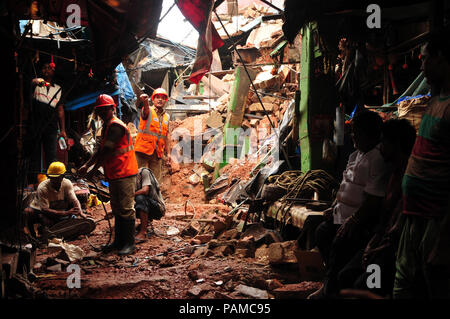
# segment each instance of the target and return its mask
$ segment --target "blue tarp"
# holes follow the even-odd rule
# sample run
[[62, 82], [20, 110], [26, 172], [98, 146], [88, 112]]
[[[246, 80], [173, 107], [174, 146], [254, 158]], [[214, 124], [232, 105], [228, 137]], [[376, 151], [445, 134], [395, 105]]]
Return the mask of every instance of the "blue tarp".
[[137, 97], [136, 96], [133, 90], [130, 82], [124, 67], [123, 66], [121, 62], [116, 68], [117, 74], [117, 81], [120, 89], [123, 96], [126, 100], [133, 100]]
[[[97, 99], [98, 95], [105, 93], [111, 96], [119, 95], [121, 93], [120, 90], [115, 90], [114, 92], [110, 92], [98, 91], [88, 94], [74, 100], [68, 101], [70, 102], [65, 103], [65, 110], [68, 111], [73, 111], [91, 104], [95, 103], [96, 99]], [[120, 98], [119, 100], [119, 107], [120, 105]]]
[[[108, 94], [112, 96], [119, 95], [126, 100], [132, 102], [136, 97], [132, 88], [126, 72], [121, 62], [116, 68], [117, 74], [117, 80], [119, 89], [112, 92], [98, 91], [91, 93], [85, 95], [69, 102], [65, 103], [65, 110], [69, 111], [73, 111], [91, 104], [95, 103], [96, 99], [99, 95], [104, 93]], [[121, 102], [119, 97], [119, 103], [118, 108], [120, 117], [121, 113]]]

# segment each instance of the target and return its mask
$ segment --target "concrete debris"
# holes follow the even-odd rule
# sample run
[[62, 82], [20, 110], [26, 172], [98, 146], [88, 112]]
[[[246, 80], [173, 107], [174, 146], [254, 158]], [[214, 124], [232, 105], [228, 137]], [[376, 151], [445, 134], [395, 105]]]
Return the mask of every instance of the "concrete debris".
[[297, 263], [297, 259], [295, 255], [296, 248], [297, 250], [296, 241], [285, 241], [287, 242], [273, 243], [269, 245], [269, 260], [270, 264], [286, 264]]
[[62, 271], [62, 267], [61, 264], [57, 264], [52, 266], [47, 267], [47, 270], [53, 272], [60, 272]]
[[211, 234], [201, 234], [203, 235], [198, 235], [194, 237], [194, 240], [197, 240], [201, 243], [200, 244], [208, 243], [212, 238], [213, 240], [213, 235]]
[[180, 233], [179, 229], [173, 226], [169, 226], [169, 227], [166, 232], [167, 236], [174, 236], [179, 234]]
[[244, 285], [240, 284], [235, 288], [235, 292], [247, 296], [257, 299], [268, 299], [269, 297], [267, 291]]
[[198, 297], [203, 294], [211, 290], [213, 288], [208, 284], [200, 284], [202, 285], [197, 285], [191, 288], [188, 292], [188, 294], [194, 297]]
[[189, 183], [193, 184], [191, 185], [196, 185], [201, 182], [202, 179], [201, 178], [197, 173], [192, 174], [189, 178]]
[[238, 239], [240, 236], [240, 234], [237, 229], [233, 228], [228, 230], [227, 230], [222, 233], [218, 238], [219, 239], [223, 240], [227, 240]]
[[270, 244], [276, 242], [281, 242], [282, 240], [281, 236], [276, 232], [272, 230], [267, 229], [261, 224], [263, 223], [257, 223], [249, 226], [248, 227], [242, 235], [243, 237], [252, 236], [254, 239], [256, 246], [258, 247], [263, 244]]
[[209, 116], [206, 120], [206, 125], [211, 128], [219, 128], [223, 126], [223, 119], [222, 115], [218, 112], [216, 111], [212, 111]]
[[269, 279], [267, 280], [266, 281], [266, 285], [268, 290], [271, 291], [276, 289], [279, 288], [283, 287], [283, 284], [281, 283], [276, 279]]
[[300, 283], [284, 285], [284, 286], [276, 289], [272, 292], [276, 299], [305, 299], [312, 293], [318, 290], [322, 286], [322, 282], [311, 282], [305, 281]]
[[171, 267], [175, 265], [175, 262], [173, 258], [169, 256], [168, 256], [162, 260], [159, 264], [160, 267]]

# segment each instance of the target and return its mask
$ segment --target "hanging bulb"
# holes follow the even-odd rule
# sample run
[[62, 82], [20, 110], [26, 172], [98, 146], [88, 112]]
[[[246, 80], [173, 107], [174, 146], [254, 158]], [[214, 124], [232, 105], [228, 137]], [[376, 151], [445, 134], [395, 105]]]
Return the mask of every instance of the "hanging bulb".
[[406, 59], [406, 55], [405, 58], [405, 62], [402, 66], [402, 67], [405, 71], [408, 67], [408, 65]]

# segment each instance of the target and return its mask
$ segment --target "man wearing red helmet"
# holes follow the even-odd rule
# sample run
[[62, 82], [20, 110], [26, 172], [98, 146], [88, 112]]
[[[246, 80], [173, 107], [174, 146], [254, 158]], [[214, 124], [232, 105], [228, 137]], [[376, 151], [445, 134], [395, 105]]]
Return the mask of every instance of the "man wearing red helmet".
[[170, 157], [170, 148], [168, 136], [169, 128], [169, 115], [164, 111], [164, 107], [167, 102], [169, 97], [166, 91], [162, 87], [153, 91], [151, 98], [155, 107], [149, 107], [148, 95], [141, 94], [139, 104], [141, 107], [140, 120], [138, 129], [138, 133], [136, 137], [135, 150], [139, 168], [144, 167], [150, 168], [160, 184], [161, 182], [162, 160], [164, 151], [169, 159]]
[[[130, 133], [126, 125], [114, 115], [115, 102], [109, 95], [103, 94], [96, 99], [95, 112], [103, 121], [103, 125], [100, 144], [96, 151], [89, 161], [84, 164], [78, 171], [79, 176], [92, 176], [99, 166], [103, 167], [105, 176], [109, 183], [110, 200], [112, 211], [115, 217], [115, 238], [113, 244], [106, 247], [106, 250], [119, 250], [118, 255], [125, 255], [133, 253], [135, 248], [135, 211], [134, 207], [135, 181], [138, 170], [136, 158]], [[93, 169], [87, 174], [88, 169], [93, 165]]]

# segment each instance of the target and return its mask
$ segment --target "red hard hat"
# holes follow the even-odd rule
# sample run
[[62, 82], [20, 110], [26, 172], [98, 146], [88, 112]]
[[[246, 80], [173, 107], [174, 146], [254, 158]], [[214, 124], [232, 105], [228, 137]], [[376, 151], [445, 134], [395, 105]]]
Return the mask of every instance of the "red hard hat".
[[96, 109], [98, 107], [109, 106], [111, 105], [115, 107], [116, 105], [112, 97], [106, 94], [103, 94], [99, 95], [96, 101], [95, 105]]
[[153, 93], [151, 97], [152, 101], [153, 101], [155, 96], [157, 95], [161, 95], [165, 96], [165, 97], [167, 101], [169, 97], [167, 91], [162, 88], [157, 88], [157, 89], [153, 91]]

